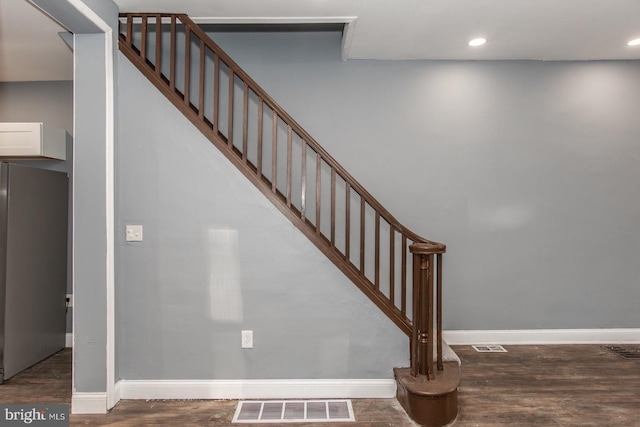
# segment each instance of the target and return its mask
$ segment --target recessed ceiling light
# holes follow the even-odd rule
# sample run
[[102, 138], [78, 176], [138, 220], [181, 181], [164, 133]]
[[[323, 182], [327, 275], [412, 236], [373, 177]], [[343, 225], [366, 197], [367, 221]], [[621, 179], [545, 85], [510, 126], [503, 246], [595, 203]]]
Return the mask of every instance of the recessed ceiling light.
[[631, 40], [626, 44], [629, 46], [635, 46], [640, 45], [640, 38], [636, 38], [636, 39]]
[[474, 38], [468, 42], [468, 45], [472, 47], [476, 47], [484, 45], [487, 41], [487, 39], [485, 38]]

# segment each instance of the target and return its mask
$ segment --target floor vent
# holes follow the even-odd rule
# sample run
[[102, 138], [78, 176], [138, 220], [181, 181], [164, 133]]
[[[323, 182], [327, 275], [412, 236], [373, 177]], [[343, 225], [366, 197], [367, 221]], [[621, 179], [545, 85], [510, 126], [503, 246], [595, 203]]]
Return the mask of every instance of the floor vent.
[[625, 348], [617, 346], [604, 346], [603, 348], [611, 352], [628, 360], [640, 360], [640, 348]]
[[508, 351], [503, 347], [504, 346], [499, 345], [475, 345], [471, 346], [478, 352], [485, 353], [504, 353]]
[[351, 422], [355, 421], [351, 400], [308, 400], [304, 401], [296, 400], [276, 401], [271, 400], [267, 401], [239, 401], [232, 423], [281, 423], [318, 422]]

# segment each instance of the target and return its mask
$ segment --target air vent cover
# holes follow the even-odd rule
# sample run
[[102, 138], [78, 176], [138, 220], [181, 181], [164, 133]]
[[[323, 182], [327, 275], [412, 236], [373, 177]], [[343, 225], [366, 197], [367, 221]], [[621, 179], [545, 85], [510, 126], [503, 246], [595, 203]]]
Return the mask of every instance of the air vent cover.
[[640, 348], [625, 348], [617, 346], [604, 346], [603, 348], [611, 352], [628, 360], [640, 360]]
[[473, 345], [472, 347], [478, 352], [488, 353], [492, 353], [496, 352], [501, 353], [508, 352], [505, 348], [500, 345]]
[[239, 401], [232, 423], [279, 423], [320, 422], [351, 422], [355, 421], [351, 400], [312, 400], [302, 401], [298, 400], [274, 401], [271, 400], [267, 401]]

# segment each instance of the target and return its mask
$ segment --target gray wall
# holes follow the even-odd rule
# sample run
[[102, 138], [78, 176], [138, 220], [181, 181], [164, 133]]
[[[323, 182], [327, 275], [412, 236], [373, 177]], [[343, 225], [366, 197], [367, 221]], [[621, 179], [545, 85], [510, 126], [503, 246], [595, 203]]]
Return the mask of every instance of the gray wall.
[[[126, 379], [235, 379], [258, 378], [392, 378], [392, 367], [408, 365], [408, 339], [256, 189], [122, 56], [118, 62], [118, 119], [119, 125], [117, 167], [119, 181], [117, 195], [118, 220], [117, 253], [118, 360], [120, 377]], [[143, 224], [144, 242], [124, 242], [125, 224]], [[240, 330], [254, 330], [254, 349], [240, 349]]]
[[43, 81], [41, 82], [0, 82], [0, 121], [6, 122], [29, 121], [42, 121], [54, 127], [65, 129], [69, 134], [73, 134], [73, 81]]
[[329, 33], [263, 34], [219, 33], [213, 38], [402, 222], [421, 235], [447, 243], [449, 249], [445, 258], [445, 329], [594, 328], [640, 327], [640, 265], [636, 260], [640, 249], [640, 200], [638, 191], [640, 146], [640, 62], [519, 62], [340, 61], [340, 35]]
[[[445, 264], [445, 329], [593, 328], [639, 327], [639, 268], [634, 260], [640, 243], [637, 221], [640, 210], [635, 183], [640, 176], [635, 164], [640, 151], [636, 140], [640, 127], [634, 119], [640, 112], [640, 62], [551, 63], [515, 62], [340, 61], [340, 35], [327, 33], [263, 34], [224, 33], [213, 36], [282, 105], [404, 223], [418, 233], [449, 244]], [[119, 61], [118, 113], [117, 286], [119, 376], [126, 379], [223, 378], [362, 378], [389, 377], [393, 366], [407, 364], [406, 338], [290, 225], [125, 59]], [[144, 224], [144, 242], [130, 244], [124, 241], [125, 224]], [[242, 351], [239, 338], [241, 329], [255, 330], [255, 349]]]
[[[43, 122], [50, 126], [67, 130], [66, 161], [53, 160], [19, 161], [12, 160], [12, 162], [40, 168], [66, 172], [71, 176], [73, 169], [73, 81], [48, 81], [44, 82], [0, 82], [0, 122]], [[72, 293], [72, 201], [69, 197], [69, 216], [68, 259], [67, 293]], [[72, 309], [68, 309], [67, 314], [67, 333], [72, 332]], [[69, 182], [70, 188], [68, 193], [72, 195], [72, 178]]]

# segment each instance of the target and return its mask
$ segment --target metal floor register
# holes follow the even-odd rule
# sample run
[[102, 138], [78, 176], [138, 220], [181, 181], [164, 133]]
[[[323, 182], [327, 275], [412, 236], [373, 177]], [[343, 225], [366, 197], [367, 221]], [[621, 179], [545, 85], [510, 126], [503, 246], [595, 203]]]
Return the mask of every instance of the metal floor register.
[[265, 401], [239, 401], [232, 423], [285, 423], [308, 422], [351, 422], [355, 421], [351, 400], [293, 400], [275, 401], [271, 400]]

